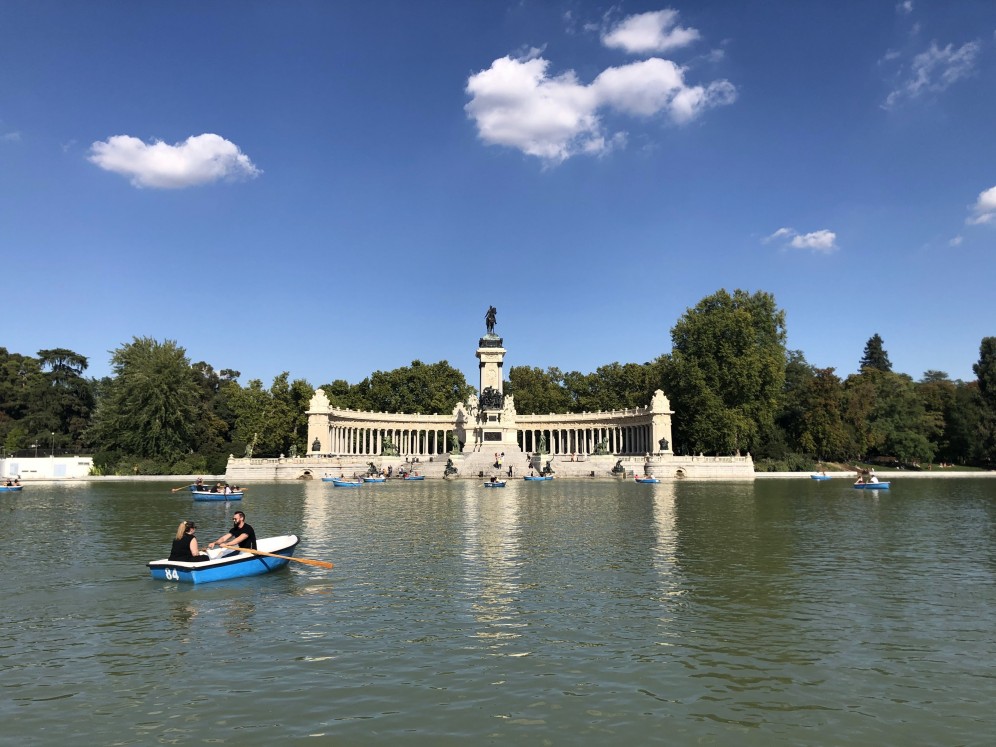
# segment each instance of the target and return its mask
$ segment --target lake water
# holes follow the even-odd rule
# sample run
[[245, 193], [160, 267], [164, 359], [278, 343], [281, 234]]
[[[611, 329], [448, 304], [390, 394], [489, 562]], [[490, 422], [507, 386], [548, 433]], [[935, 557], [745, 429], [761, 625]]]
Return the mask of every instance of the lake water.
[[[990, 745], [994, 740], [996, 688], [996, 479], [895, 480], [891, 491], [855, 491], [846, 480], [740, 483], [510, 482], [504, 490], [483, 489], [477, 482], [406, 482], [339, 490], [321, 482], [253, 485], [238, 504], [194, 503], [173, 481], [28, 485], [21, 494], [1, 494], [0, 743], [14, 745], [93, 744], [270, 745], [289, 740], [326, 744], [421, 744]], [[268, 576], [196, 586], [151, 580], [145, 562], [165, 556], [179, 520], [195, 519], [202, 544], [222, 535], [240, 508], [260, 535], [299, 534], [298, 556], [333, 561], [331, 572], [297, 563]]]

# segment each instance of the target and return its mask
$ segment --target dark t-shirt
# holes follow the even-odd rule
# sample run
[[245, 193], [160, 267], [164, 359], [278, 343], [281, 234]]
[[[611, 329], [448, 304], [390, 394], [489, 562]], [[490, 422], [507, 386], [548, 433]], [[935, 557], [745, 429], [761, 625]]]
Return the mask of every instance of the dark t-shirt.
[[208, 560], [207, 556], [200, 555], [196, 556], [192, 555], [190, 546], [195, 536], [186, 533], [181, 539], [173, 540], [170, 554], [167, 560], [190, 562], [202, 562]]
[[238, 546], [253, 549], [257, 549], [256, 540], [256, 536], [253, 527], [247, 523], [244, 523], [241, 528], [237, 525], [233, 525], [229, 532], [233, 538], [238, 537], [243, 534], [247, 535], [246, 539], [240, 542]]

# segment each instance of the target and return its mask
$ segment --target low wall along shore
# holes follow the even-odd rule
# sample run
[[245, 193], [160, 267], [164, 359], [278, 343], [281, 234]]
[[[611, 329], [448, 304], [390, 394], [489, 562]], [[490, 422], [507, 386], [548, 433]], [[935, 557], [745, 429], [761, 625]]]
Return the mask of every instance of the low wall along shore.
[[[575, 458], [545, 455], [535, 458], [520, 454], [518, 459], [506, 458], [499, 469], [486, 457], [458, 454], [449, 456], [407, 458], [394, 456], [306, 457], [266, 459], [244, 458], [229, 458], [225, 477], [229, 482], [272, 481], [307, 479], [318, 479], [325, 476], [359, 476], [368, 473], [371, 463], [379, 470], [390, 469], [395, 476], [401, 471], [415, 471], [429, 479], [443, 479], [448, 457], [457, 471], [456, 478], [478, 479], [482, 476], [508, 476], [508, 468], [512, 467], [512, 477], [519, 477], [541, 470], [548, 462], [557, 478], [589, 479], [594, 478], [615, 479], [647, 474], [662, 479], [726, 479], [749, 480], [755, 477], [751, 456], [712, 457], [706, 456], [678, 456], [667, 454], [628, 457], [583, 455]], [[612, 472], [618, 463], [624, 472]]]

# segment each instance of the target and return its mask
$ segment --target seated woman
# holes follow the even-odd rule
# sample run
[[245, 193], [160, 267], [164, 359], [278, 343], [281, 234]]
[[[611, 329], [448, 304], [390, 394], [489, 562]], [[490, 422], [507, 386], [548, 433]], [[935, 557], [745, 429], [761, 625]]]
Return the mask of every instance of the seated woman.
[[207, 555], [200, 553], [195, 535], [196, 524], [188, 519], [179, 524], [168, 560], [188, 562], [204, 562], [210, 559]]

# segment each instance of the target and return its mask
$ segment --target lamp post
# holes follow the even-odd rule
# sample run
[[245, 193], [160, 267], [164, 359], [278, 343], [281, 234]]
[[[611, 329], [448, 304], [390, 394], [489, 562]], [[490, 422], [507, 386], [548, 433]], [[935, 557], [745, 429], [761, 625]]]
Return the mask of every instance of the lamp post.
[[54, 441], [55, 433], [51, 431], [51, 447], [50, 456], [54, 458]]
[[31, 446], [34, 450], [34, 457], [37, 458], [37, 452], [38, 446], [37, 443], [33, 444]]

